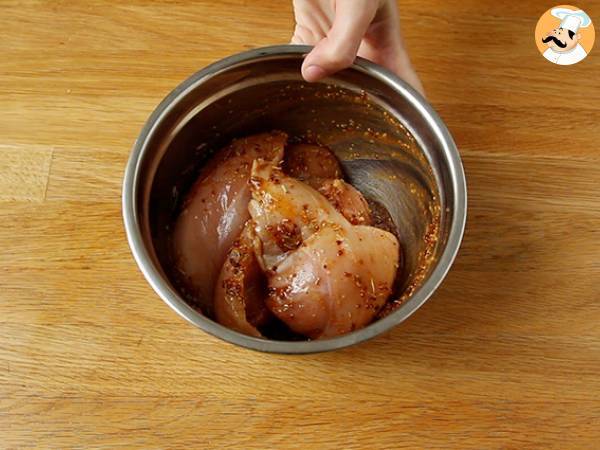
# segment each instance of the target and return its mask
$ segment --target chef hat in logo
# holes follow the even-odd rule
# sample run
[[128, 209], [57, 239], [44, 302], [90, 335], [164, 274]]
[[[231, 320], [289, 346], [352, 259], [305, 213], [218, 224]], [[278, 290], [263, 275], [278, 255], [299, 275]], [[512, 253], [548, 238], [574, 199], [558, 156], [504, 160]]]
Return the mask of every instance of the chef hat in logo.
[[564, 29], [569, 30], [575, 33], [579, 30], [580, 27], [584, 28], [588, 27], [591, 23], [591, 19], [584, 11], [580, 10], [572, 10], [568, 8], [554, 8], [551, 10], [551, 14], [561, 20], [560, 27]]

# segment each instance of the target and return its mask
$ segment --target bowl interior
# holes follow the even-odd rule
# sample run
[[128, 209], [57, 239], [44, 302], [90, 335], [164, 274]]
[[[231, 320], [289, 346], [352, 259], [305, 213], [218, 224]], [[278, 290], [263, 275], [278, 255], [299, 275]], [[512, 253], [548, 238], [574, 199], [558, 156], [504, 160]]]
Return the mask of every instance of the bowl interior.
[[142, 143], [136, 182], [136, 201], [140, 229], [144, 244], [157, 269], [175, 293], [178, 289], [173, 280], [169, 250], [169, 228], [179, 210], [180, 203], [202, 166], [214, 152], [234, 138], [262, 131], [283, 130], [294, 139], [317, 142], [330, 147], [341, 161], [348, 179], [366, 196], [384, 205], [397, 227], [403, 254], [403, 269], [400, 290], [403, 294], [397, 300], [398, 313], [427, 280], [443, 254], [448, 239], [456, 195], [446, 145], [440, 142], [440, 133], [422, 109], [415, 105], [414, 99], [401, 94], [383, 77], [376, 77], [360, 66], [355, 66], [320, 83], [310, 84], [303, 82], [300, 76], [301, 54], [274, 57], [264, 56], [202, 73], [172, 94], [158, 115], [150, 119], [151, 126]]

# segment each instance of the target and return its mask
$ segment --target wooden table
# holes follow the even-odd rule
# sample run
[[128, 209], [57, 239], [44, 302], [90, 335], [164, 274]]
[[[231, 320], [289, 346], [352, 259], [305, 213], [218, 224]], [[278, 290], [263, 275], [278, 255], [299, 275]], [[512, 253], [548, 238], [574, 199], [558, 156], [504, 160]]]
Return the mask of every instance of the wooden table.
[[[532, 38], [536, 21], [549, 2], [442, 1], [402, 1], [406, 39], [429, 98], [449, 126], [463, 155], [469, 186], [469, 219], [463, 247], [451, 273], [437, 294], [409, 320], [386, 335], [356, 347], [327, 354], [292, 356], [261, 354], [226, 344], [185, 323], [158, 298], [140, 274], [128, 250], [121, 218], [120, 193], [123, 170], [134, 139], [153, 108], [180, 81], [212, 61], [249, 48], [288, 41], [294, 21], [287, 1], [157, 2], [15, 1], [0, 2], [0, 447], [5, 448], [372, 448], [598, 448], [600, 437], [600, 89], [600, 44], [583, 63], [570, 67], [552, 66], [539, 55]], [[600, 3], [585, 2], [587, 11], [600, 26]]]

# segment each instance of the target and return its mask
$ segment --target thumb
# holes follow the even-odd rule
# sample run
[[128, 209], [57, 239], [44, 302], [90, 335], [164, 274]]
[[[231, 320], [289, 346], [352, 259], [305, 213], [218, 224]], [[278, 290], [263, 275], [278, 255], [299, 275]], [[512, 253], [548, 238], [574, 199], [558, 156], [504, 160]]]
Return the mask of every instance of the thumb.
[[352, 0], [337, 0], [336, 5], [335, 18], [332, 26], [326, 37], [322, 39], [306, 57], [302, 66], [302, 75], [306, 81], [313, 82], [332, 74], [349, 66], [354, 62], [361, 42], [377, 11], [378, 2], [371, 0], [362, 1]]

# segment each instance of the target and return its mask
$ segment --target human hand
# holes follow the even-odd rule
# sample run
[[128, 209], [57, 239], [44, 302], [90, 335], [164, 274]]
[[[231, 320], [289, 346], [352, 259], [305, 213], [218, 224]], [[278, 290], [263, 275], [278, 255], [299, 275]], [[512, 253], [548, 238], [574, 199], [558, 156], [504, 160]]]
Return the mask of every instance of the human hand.
[[401, 34], [398, 13], [395, 0], [293, 0], [296, 24], [291, 43], [313, 45], [314, 49], [306, 56], [302, 66], [302, 76], [309, 82], [317, 81], [351, 65], [357, 55], [363, 57], [383, 66], [395, 73], [424, 95], [423, 87], [411, 63]]

